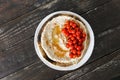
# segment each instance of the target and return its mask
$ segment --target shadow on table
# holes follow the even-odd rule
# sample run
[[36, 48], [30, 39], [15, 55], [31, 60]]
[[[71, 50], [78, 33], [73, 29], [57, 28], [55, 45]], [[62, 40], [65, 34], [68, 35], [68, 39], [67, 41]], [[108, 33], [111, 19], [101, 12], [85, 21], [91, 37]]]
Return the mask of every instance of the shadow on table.
[[120, 80], [120, 75], [118, 76], [111, 79], [112, 80]]

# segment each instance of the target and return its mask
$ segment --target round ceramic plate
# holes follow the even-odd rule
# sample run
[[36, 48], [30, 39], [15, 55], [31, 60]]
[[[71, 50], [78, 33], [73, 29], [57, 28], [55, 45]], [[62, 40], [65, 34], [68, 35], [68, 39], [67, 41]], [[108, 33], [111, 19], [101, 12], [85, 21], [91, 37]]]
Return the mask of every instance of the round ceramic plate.
[[[53, 13], [52, 13], [45, 17], [39, 24], [36, 30], [34, 38], [34, 44], [36, 52], [38, 56], [41, 60], [41, 61], [51, 68], [55, 69], [56, 70], [65, 71], [72, 70], [76, 69], [80, 67], [84, 64], [85, 64], [92, 54], [92, 53], [94, 46], [94, 37], [93, 30], [92, 30], [90, 25], [84, 18], [77, 14], [73, 12], [67, 11], [58, 11]], [[39, 33], [42, 28], [44, 24], [45, 23], [51, 18], [56, 15], [60, 15], [58, 14], [64, 14], [74, 16], [78, 18], [84, 23], [86, 28], [87, 28], [89, 35], [89, 39], [90, 37], [89, 41], [90, 39], [87, 51], [84, 53], [84, 55], [80, 61], [76, 64], [70, 66], [64, 67], [58, 66], [51, 63], [46, 59], [45, 59], [40, 51], [38, 43], [38, 39]]]

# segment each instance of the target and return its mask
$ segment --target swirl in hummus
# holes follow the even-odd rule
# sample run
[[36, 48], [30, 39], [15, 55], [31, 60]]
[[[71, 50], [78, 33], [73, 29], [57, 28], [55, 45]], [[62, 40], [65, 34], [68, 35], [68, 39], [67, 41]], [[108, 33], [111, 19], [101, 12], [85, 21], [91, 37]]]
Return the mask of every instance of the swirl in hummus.
[[[70, 16], [66, 15], [60, 15], [58, 16], [57, 16], [53, 18], [45, 24], [44, 28], [41, 34], [41, 47], [45, 53], [48, 58], [54, 62], [62, 64], [77, 64], [84, 55], [85, 52], [87, 48], [88, 42], [89, 38], [88, 40], [88, 35], [87, 30], [85, 26], [81, 21], [74, 18]], [[73, 20], [79, 24], [80, 24], [80, 29], [81, 27], [86, 34], [87, 34], [86, 37], [86, 38], [83, 44], [84, 45], [84, 49], [82, 50], [81, 55], [80, 57], [72, 58], [69, 57], [70, 49], [66, 47], [66, 43], [67, 39], [63, 33], [61, 32], [65, 23], [68, 20]]]

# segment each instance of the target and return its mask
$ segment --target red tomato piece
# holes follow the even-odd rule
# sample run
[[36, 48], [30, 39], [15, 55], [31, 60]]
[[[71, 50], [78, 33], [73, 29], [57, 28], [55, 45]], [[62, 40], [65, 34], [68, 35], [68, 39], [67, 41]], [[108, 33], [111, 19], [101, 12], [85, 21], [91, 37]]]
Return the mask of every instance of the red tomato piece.
[[67, 31], [70, 33], [72, 33], [72, 30], [70, 29]]
[[80, 32], [76, 32], [76, 35], [79, 36], [80, 36]]
[[82, 52], [78, 51], [77, 54], [80, 55], [81, 53]]
[[79, 43], [82, 43], [83, 42], [82, 39], [79, 39]]
[[81, 55], [82, 54], [77, 54], [77, 57], [80, 57]]
[[71, 46], [72, 45], [72, 41], [70, 41], [67, 43]]
[[76, 54], [76, 50], [74, 48], [72, 51], [73, 54]]
[[70, 58], [73, 58], [73, 54], [71, 53], [69, 54]]
[[71, 46], [68, 44], [66, 44], [66, 47], [69, 48]]
[[75, 30], [71, 30], [71, 33], [74, 34], [75, 32]]
[[70, 48], [70, 50], [73, 50], [74, 48], [75, 47], [71, 45]]
[[78, 46], [81, 46], [83, 44], [80, 42], [78, 42]]
[[78, 55], [73, 55], [73, 58], [76, 58], [77, 56]]
[[78, 26], [74, 23], [73, 25], [72, 23], [72, 27], [75, 28]]
[[72, 36], [71, 39], [72, 40], [76, 39]]
[[68, 36], [69, 36], [69, 34], [66, 30], [65, 35]]
[[85, 38], [86, 36], [86, 34], [84, 32], [82, 36]]
[[81, 28], [77, 27], [75, 28], [76, 32], [80, 31], [80, 29]]
[[76, 49], [79, 51], [81, 50], [81, 47], [79, 46], [78, 45]]
[[75, 37], [79, 40], [80, 40], [80, 36]]
[[76, 34], [73, 34], [74, 37], [76, 37]]
[[73, 23], [71, 22], [73, 21], [70, 21], [70, 25], [71, 27]]
[[70, 26], [67, 24], [65, 24], [65, 27], [68, 29], [70, 29]]
[[71, 20], [67, 20], [62, 31], [65, 36], [68, 37], [67, 40], [68, 38], [66, 46], [68, 48], [70, 48], [70, 55], [69, 53], [70, 58], [75, 58], [80, 56], [81, 54], [81, 49], [82, 51], [84, 47], [83, 44], [84, 41], [86, 36], [86, 33], [83, 32], [83, 29], [80, 28], [80, 25], [76, 24], [73, 20], [69, 21]]
[[68, 24], [69, 26], [70, 23], [69, 19], [68, 21], [67, 19], [66, 24]]
[[62, 29], [62, 33], [65, 33], [65, 29]]
[[73, 42], [73, 44], [76, 44], [77, 42], [76, 38]]

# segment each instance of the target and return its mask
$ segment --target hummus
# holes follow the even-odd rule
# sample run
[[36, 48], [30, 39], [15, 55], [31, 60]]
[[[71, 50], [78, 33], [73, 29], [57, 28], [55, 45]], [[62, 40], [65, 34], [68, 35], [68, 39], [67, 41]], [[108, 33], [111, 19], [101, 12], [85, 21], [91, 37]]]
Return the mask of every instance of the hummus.
[[87, 34], [87, 31], [84, 24], [81, 21], [77, 20], [74, 18], [70, 16], [65, 15], [61, 15], [53, 18], [45, 24], [44, 28], [41, 34], [41, 48], [42, 48], [49, 59], [55, 62], [66, 64], [75, 64], [79, 62], [79, 61], [83, 56], [87, 48], [88, 38], [88, 34], [86, 37], [86, 39], [83, 44], [84, 45], [84, 49], [83, 49], [80, 57], [74, 58], [70, 58], [69, 55], [70, 51], [66, 46], [65, 44], [67, 39], [66, 38], [61, 31], [67, 19], [68, 20], [73, 20], [80, 24], [80, 26], [86, 34]]

